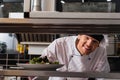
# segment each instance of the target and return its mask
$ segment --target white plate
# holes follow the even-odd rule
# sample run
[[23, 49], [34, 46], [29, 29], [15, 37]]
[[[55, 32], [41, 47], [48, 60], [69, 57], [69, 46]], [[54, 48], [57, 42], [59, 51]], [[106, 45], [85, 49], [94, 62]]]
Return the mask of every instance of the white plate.
[[34, 70], [57, 70], [55, 69], [59, 68], [63, 66], [63, 64], [27, 64], [21, 63], [17, 63], [17, 66], [22, 67], [25, 69]]

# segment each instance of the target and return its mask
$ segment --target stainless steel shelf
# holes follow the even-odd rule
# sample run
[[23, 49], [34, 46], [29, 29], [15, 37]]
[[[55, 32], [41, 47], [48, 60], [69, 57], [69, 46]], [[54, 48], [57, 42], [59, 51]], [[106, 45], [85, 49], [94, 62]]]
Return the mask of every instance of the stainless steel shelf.
[[34, 18], [17, 19], [3, 18], [1, 18], [0, 21], [0, 32], [18, 33], [20, 32], [21, 33], [29, 33], [27, 32], [36, 33], [71, 33], [69, 34], [74, 33], [120, 33], [120, 18], [73, 18], [75, 19], [71, 18], [38, 18], [40, 19]]
[[110, 73], [96, 72], [65, 72], [51, 71], [41, 71], [35, 70], [37, 71], [33, 70], [0, 70], [0, 75], [3, 76], [49, 76], [64, 77], [78, 77], [87, 78], [88, 77], [101, 78], [116, 79], [120, 79], [120, 75], [119, 77], [120, 73]]
[[101, 12], [64, 12], [50, 11], [33, 11], [29, 12], [30, 19], [31, 18], [40, 18], [38, 19], [42, 18], [46, 19], [44, 18], [49, 18], [53, 19], [51, 18], [65, 19], [72, 19], [70, 18], [75, 19], [120, 19], [120, 15], [119, 17], [120, 13], [114, 13], [116, 12], [112, 13], [104, 12], [105, 13]]

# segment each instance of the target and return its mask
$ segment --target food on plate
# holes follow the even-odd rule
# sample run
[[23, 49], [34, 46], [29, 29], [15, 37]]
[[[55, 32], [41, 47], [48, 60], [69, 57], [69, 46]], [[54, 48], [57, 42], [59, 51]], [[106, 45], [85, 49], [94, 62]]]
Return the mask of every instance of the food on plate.
[[46, 55], [44, 58], [39, 57], [35, 57], [30, 60], [29, 63], [32, 64], [59, 64], [59, 62], [50, 62], [47, 57]]

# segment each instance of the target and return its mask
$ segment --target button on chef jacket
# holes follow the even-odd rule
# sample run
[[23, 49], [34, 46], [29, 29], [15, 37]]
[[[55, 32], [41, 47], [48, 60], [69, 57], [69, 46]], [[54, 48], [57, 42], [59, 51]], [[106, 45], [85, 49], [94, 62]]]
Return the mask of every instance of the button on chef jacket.
[[[101, 71], [105, 72], [109, 72], [110, 71], [109, 62], [108, 64], [106, 49], [104, 47], [100, 46], [93, 52], [88, 55], [84, 55], [82, 56], [76, 48], [75, 41], [76, 43], [77, 36], [68, 36], [70, 37], [65, 37], [54, 40], [43, 52], [41, 57], [47, 56], [49, 60], [53, 62], [55, 61], [59, 61], [59, 64], [64, 64], [64, 66], [56, 70], [60, 71], [77, 72], [83, 72], [96, 71], [103, 72]], [[88, 80], [88, 78], [81, 78], [65, 77], [50, 77], [49, 80]]]

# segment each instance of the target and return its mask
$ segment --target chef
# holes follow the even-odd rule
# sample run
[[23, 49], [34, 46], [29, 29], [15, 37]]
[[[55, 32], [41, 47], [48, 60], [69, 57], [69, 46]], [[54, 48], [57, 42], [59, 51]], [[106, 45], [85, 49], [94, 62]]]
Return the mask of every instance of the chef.
[[[76, 36], [71, 36], [59, 38], [53, 41], [43, 52], [41, 57], [47, 56], [48, 60], [53, 62], [58, 61], [60, 65], [61, 64], [64, 64], [64, 66], [56, 70], [60, 71], [77, 72], [91, 72], [95, 71], [102, 72], [109, 72], [110, 70], [109, 64], [107, 58], [106, 47], [102, 45], [104, 44], [105, 45], [106, 43], [105, 36], [101, 35], [94, 35], [84, 34], [80, 34]], [[90, 80], [87, 78], [79, 78], [63, 77], [50, 77], [49, 80]]]

